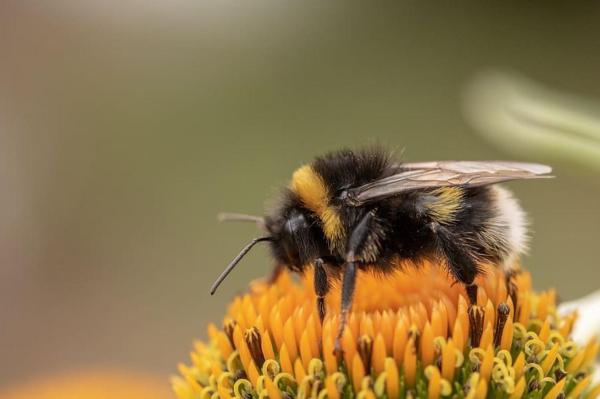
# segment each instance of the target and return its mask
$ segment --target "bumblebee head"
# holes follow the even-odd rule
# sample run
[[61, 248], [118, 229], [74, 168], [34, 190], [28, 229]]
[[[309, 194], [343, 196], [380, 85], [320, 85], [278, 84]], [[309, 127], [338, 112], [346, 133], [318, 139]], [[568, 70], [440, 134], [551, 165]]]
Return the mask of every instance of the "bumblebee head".
[[239, 214], [219, 214], [219, 221], [247, 221], [254, 222], [266, 232], [265, 236], [256, 238], [246, 245], [224, 270], [212, 286], [210, 291], [212, 295], [221, 283], [247, 253], [259, 242], [269, 242], [272, 254], [277, 264], [285, 266], [294, 271], [302, 271], [304, 267], [318, 257], [327, 255], [327, 245], [321, 229], [315, 215], [310, 211], [296, 204], [289, 202], [279, 208], [270, 216], [264, 218], [255, 216]]
[[304, 267], [318, 257], [323, 256], [326, 249], [325, 239], [317, 221], [311, 212], [301, 208], [292, 206], [285, 210], [280, 217], [266, 219], [266, 228], [273, 240], [271, 242], [271, 251], [277, 263], [284, 265], [295, 271], [301, 271]]

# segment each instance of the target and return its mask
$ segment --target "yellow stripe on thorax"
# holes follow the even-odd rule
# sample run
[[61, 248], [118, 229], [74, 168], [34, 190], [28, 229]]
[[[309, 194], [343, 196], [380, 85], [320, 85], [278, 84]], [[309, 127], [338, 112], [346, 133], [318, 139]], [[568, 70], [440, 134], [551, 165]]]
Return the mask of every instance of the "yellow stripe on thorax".
[[445, 187], [433, 191], [432, 194], [437, 197], [435, 201], [427, 205], [428, 213], [439, 223], [450, 223], [454, 221], [454, 218], [460, 207], [464, 193], [463, 189], [456, 187]]
[[322, 178], [310, 165], [305, 165], [294, 171], [290, 186], [291, 190], [298, 195], [300, 199], [306, 207], [317, 215], [322, 223], [324, 233], [330, 244], [335, 247], [343, 240], [344, 234], [344, 229], [339, 215], [336, 209], [329, 204], [329, 191]]

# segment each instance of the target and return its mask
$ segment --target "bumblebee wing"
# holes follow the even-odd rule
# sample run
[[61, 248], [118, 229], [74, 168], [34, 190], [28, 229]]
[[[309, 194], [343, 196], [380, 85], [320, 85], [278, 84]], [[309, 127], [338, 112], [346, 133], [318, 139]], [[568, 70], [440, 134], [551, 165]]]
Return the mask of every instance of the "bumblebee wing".
[[553, 169], [549, 166], [540, 164], [505, 161], [433, 161], [431, 162], [405, 163], [401, 165], [402, 169], [407, 170], [429, 170], [436, 169], [452, 171], [462, 173], [485, 173], [504, 172], [527, 173], [538, 175], [550, 174]]
[[371, 201], [382, 199], [412, 190], [452, 186], [473, 187], [498, 183], [512, 180], [544, 178], [553, 177], [548, 175], [552, 170], [549, 166], [538, 164], [501, 161], [441, 161], [437, 162], [408, 163], [400, 165], [401, 172], [348, 190], [347, 201], [350, 206], [359, 206]]

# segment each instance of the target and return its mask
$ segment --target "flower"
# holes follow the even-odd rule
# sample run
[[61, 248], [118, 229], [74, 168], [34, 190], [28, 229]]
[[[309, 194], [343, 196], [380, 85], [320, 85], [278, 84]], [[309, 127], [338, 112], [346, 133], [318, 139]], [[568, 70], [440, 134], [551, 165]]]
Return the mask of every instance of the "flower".
[[0, 390], [0, 398], [5, 399], [106, 399], [165, 399], [171, 397], [167, 389], [160, 379], [143, 374], [110, 370], [96, 370], [61, 374], [38, 379], [4, 390]]
[[517, 271], [508, 275], [493, 267], [488, 267], [478, 279], [477, 305], [470, 306], [462, 286], [454, 282], [440, 265], [426, 264], [419, 268], [409, 268], [383, 277], [364, 272], [359, 275], [352, 310], [342, 338], [343, 357], [338, 360], [333, 353], [339, 310], [339, 287], [334, 287], [327, 298], [328, 313], [322, 326], [317, 315], [311, 271], [296, 281], [285, 271], [275, 283], [253, 282], [248, 293], [233, 299], [221, 329], [212, 324], [208, 328], [209, 342], [197, 342], [191, 356], [191, 366], [179, 365], [181, 376], [172, 378], [173, 389], [180, 399], [243, 398], [380, 398], [434, 398], [443, 397], [466, 398], [591, 398], [600, 395], [600, 386], [591, 387], [591, 371], [600, 344], [594, 339], [580, 347], [569, 338], [577, 314], [559, 316], [556, 311], [556, 295], [553, 290], [537, 293], [532, 290], [530, 273]]

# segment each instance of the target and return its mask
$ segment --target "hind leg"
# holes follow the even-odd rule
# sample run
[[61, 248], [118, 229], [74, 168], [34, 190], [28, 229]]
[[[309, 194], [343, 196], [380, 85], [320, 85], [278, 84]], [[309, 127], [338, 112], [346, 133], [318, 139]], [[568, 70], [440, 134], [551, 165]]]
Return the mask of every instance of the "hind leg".
[[477, 301], [477, 287], [473, 282], [479, 271], [478, 267], [473, 255], [467, 250], [468, 246], [464, 244], [462, 239], [448, 229], [436, 223], [432, 228], [436, 238], [438, 251], [445, 260], [449, 270], [456, 280], [464, 285], [468, 297], [471, 305], [476, 305]]
[[465, 289], [471, 306], [475, 306], [477, 303], [477, 294], [478, 288], [476, 284], [470, 283], [472, 284], [464, 284]]

